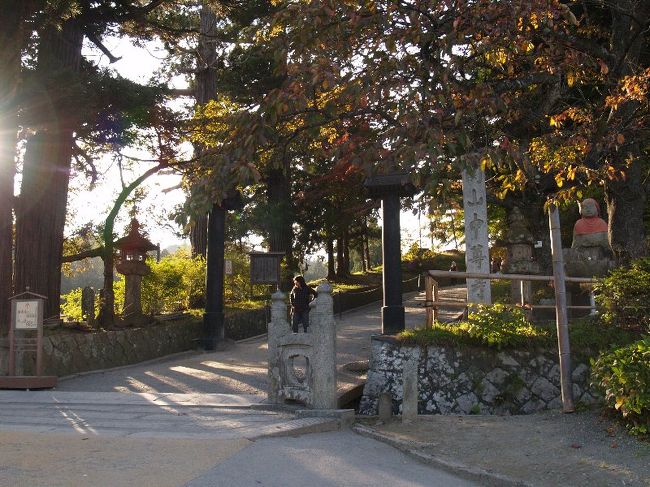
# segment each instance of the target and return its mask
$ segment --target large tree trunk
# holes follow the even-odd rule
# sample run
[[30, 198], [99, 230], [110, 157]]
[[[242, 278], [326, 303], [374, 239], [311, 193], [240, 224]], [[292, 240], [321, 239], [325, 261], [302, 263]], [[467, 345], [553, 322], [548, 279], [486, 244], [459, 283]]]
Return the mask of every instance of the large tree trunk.
[[16, 138], [17, 134], [17, 93], [19, 85], [21, 56], [25, 25], [23, 17], [26, 13], [22, 9], [26, 7], [24, 0], [11, 0], [5, 5], [3, 14], [0, 18], [0, 84], [0, 335], [7, 334], [10, 315], [10, 304], [8, 300], [12, 296], [13, 286], [13, 261], [12, 257], [13, 243], [13, 211]]
[[[69, 98], [61, 99], [59, 82], [63, 79], [73, 80], [74, 74], [79, 71], [83, 35], [74, 20], [64, 22], [62, 30], [49, 28], [43, 33], [39, 47], [37, 75], [45, 87], [41, 97], [34, 97], [43, 105], [34, 107], [40, 119], [35, 133], [28, 141], [25, 155], [21, 193], [16, 217], [16, 289], [19, 293], [28, 287], [34, 292], [42, 294], [48, 298], [45, 308], [45, 318], [57, 318], [60, 313], [60, 295], [61, 263], [69, 178], [70, 174], [74, 126]], [[53, 83], [51, 75], [56, 75], [57, 83]]]
[[201, 256], [206, 259], [207, 251], [207, 214], [202, 216], [193, 218], [193, 224], [190, 230], [191, 253], [192, 257]]
[[[217, 91], [217, 78], [215, 66], [217, 60], [216, 45], [214, 40], [216, 36], [217, 18], [212, 8], [204, 2], [201, 9], [200, 18], [200, 29], [201, 35], [199, 39], [197, 67], [195, 82], [195, 97], [197, 105], [203, 105], [214, 99]], [[207, 254], [207, 214], [199, 216], [192, 217], [193, 222], [190, 232], [190, 237], [192, 256], [201, 256], [205, 258]], [[200, 157], [204, 151], [203, 145], [194, 144], [195, 157]]]
[[[288, 173], [288, 164], [284, 164], [283, 168], [271, 168], [267, 178], [267, 201], [269, 213], [267, 224], [269, 250], [273, 252], [284, 252], [286, 266], [288, 273], [292, 274], [298, 270], [298, 264], [293, 255], [293, 211], [291, 202], [290, 181]], [[283, 287], [291, 287], [291, 274], [283, 277]]]

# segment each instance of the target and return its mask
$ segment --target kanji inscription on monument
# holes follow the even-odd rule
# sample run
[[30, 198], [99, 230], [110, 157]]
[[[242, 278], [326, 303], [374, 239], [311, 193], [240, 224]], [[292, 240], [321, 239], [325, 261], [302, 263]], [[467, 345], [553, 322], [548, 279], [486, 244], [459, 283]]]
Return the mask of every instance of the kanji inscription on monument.
[[15, 329], [35, 330], [38, 328], [39, 318], [39, 301], [34, 300], [24, 301], [16, 301], [15, 306]]
[[[484, 170], [477, 168], [471, 168], [462, 171], [464, 212], [465, 218], [466, 256], [466, 266], [467, 272], [489, 274], [489, 251], [485, 178]], [[491, 303], [491, 296], [490, 281], [485, 279], [467, 279], [467, 301], [471, 303], [480, 303], [487, 304]]]

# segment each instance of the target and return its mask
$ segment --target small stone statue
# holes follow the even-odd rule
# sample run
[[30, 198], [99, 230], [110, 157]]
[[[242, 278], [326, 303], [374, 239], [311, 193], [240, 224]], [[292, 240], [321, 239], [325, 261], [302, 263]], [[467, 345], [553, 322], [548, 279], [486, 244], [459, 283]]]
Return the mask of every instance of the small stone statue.
[[581, 218], [574, 224], [572, 248], [587, 247], [602, 247], [606, 252], [610, 252], [608, 237], [608, 227], [607, 222], [600, 217], [600, 209], [596, 200], [589, 198], [579, 203]]
[[568, 275], [575, 277], [589, 277], [605, 275], [613, 265], [608, 238], [608, 223], [600, 217], [600, 207], [595, 199], [589, 198], [579, 203], [581, 218], [574, 224], [572, 247], [565, 250], [565, 264]]

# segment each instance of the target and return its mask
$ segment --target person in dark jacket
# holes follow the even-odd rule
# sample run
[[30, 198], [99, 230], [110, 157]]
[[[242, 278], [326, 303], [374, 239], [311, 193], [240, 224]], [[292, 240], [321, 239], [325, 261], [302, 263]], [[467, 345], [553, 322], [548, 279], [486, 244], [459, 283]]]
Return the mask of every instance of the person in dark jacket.
[[294, 286], [290, 293], [290, 301], [292, 312], [292, 328], [294, 333], [298, 333], [298, 325], [302, 323], [305, 334], [309, 326], [309, 304], [317, 295], [316, 291], [307, 285], [304, 279], [304, 277], [299, 275], [294, 278]]

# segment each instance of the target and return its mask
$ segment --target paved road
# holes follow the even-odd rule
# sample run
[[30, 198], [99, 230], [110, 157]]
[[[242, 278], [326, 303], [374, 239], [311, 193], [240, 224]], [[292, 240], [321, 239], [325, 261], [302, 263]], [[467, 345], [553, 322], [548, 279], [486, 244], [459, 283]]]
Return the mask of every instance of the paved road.
[[[88, 374], [61, 380], [56, 390], [63, 391], [128, 392], [151, 393], [204, 393], [265, 395], [267, 390], [267, 345], [265, 336], [260, 338], [235, 344], [225, 351], [211, 352], [191, 352], [155, 362]], [[339, 369], [339, 389], [345, 389], [361, 383], [366, 376], [351, 373], [342, 367], [347, 363], [368, 360], [370, 351], [370, 335], [381, 333], [380, 317], [381, 303], [374, 303], [367, 306], [350, 311], [336, 317], [337, 327], [337, 362]], [[418, 293], [409, 293], [404, 300], [407, 328], [424, 325], [425, 320], [424, 296]], [[452, 289], [448, 293], [456, 294], [465, 292], [462, 288]]]
[[[261, 404], [266, 393], [266, 340], [262, 338], [237, 344], [229, 350], [210, 353], [187, 353], [155, 362], [63, 379], [56, 391], [0, 391], [0, 486], [182, 486], [277, 486], [308, 485], [312, 487], [389, 485], [400, 486], [456, 486], [475, 485], [414, 461], [396, 449], [346, 430], [315, 434], [303, 433], [330, 430], [337, 425], [329, 418], [300, 417], [285, 411], [274, 411]], [[345, 313], [338, 322], [338, 365], [366, 359], [370, 350], [369, 335], [379, 333], [379, 304]], [[412, 294], [407, 303], [407, 326], [424, 321], [423, 299]], [[362, 381], [362, 377], [342, 374], [342, 382]]]

